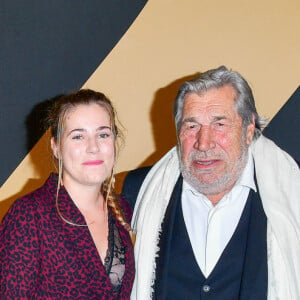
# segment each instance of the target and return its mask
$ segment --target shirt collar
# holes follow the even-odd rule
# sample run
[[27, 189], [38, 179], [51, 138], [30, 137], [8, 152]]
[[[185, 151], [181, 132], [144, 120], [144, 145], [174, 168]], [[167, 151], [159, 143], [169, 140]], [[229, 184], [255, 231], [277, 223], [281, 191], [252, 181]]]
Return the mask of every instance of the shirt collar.
[[257, 191], [254, 179], [254, 163], [252, 155], [250, 149], [248, 149], [248, 157], [246, 165], [240, 177], [237, 181], [235, 185], [236, 186], [244, 186], [254, 190], [256, 193]]

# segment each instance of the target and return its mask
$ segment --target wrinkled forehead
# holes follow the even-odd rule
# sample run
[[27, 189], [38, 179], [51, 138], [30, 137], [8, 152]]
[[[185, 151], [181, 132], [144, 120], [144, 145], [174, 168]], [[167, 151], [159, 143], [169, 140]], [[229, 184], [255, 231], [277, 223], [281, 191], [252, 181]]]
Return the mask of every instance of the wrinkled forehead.
[[186, 95], [184, 99], [183, 110], [189, 109], [191, 110], [194, 108], [199, 110], [209, 108], [213, 108], [229, 110], [235, 110], [236, 98], [237, 93], [233, 87], [229, 86], [225, 86], [220, 88], [212, 88], [208, 90], [202, 91], [201, 93], [197, 92], [191, 92]]

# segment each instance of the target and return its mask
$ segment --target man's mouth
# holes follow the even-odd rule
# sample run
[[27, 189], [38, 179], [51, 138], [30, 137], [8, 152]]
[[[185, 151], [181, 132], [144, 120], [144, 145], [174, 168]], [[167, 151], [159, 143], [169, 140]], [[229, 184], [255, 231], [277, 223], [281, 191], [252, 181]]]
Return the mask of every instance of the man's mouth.
[[196, 161], [197, 164], [204, 165], [210, 165], [214, 163], [215, 161], [216, 160], [212, 160], [208, 161]]
[[193, 162], [194, 165], [199, 168], [211, 168], [217, 165], [220, 160], [221, 159], [217, 159], [203, 160], [195, 159]]

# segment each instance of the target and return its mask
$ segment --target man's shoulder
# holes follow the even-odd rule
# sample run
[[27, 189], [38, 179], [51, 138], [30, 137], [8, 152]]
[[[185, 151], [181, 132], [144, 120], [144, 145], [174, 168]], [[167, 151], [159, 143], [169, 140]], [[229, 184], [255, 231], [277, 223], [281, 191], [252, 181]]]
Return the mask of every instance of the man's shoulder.
[[124, 197], [133, 209], [140, 188], [146, 176], [151, 168], [151, 166], [146, 166], [148, 167], [143, 167], [129, 171], [124, 181], [122, 191], [122, 197]]
[[142, 179], [143, 180], [146, 176], [152, 167], [153, 166], [145, 166], [147, 167], [142, 167], [129, 171], [126, 177], [127, 180], [127, 178], [131, 179], [138, 180]]

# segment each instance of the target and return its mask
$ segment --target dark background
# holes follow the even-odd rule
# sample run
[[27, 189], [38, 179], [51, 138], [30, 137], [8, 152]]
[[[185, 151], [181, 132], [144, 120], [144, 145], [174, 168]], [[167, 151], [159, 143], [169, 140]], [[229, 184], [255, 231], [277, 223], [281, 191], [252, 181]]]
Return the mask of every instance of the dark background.
[[0, 156], [0, 186], [1, 186], [39, 139], [44, 130], [38, 120], [45, 107], [37, 105], [59, 95], [79, 89], [104, 59], [133, 22], [147, 2], [146, 0], [113, 0], [109, 1], [89, 0], [42, 1], [0, 0], [0, 105], [0, 135], [1, 139]]
[[300, 86], [297, 89], [271, 121], [264, 131], [264, 135], [270, 138], [299, 162], [300, 162]]

